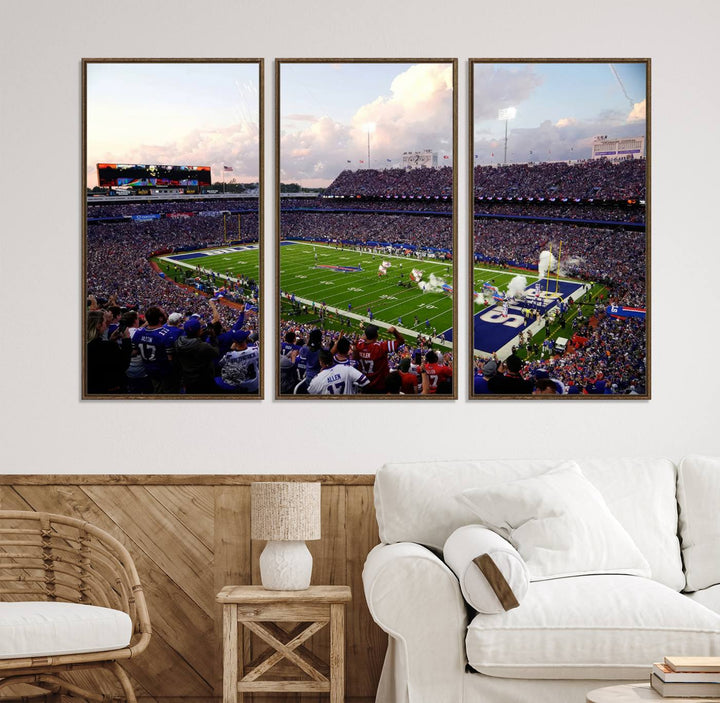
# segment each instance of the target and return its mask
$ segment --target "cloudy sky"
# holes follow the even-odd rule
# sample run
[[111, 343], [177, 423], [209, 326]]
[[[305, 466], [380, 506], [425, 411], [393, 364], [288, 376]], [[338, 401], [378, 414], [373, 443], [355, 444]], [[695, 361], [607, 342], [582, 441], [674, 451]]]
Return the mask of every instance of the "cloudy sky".
[[502, 162], [504, 157], [505, 121], [498, 119], [498, 110], [510, 107], [517, 108], [516, 117], [508, 122], [507, 162], [567, 160], [590, 157], [593, 137], [599, 135], [614, 137], [641, 136], [645, 134], [646, 78], [644, 63], [487, 63], [475, 63], [474, 68], [474, 153], [476, 166]]
[[452, 165], [452, 117], [453, 89], [452, 64], [352, 63], [327, 64], [321, 63], [283, 63], [281, 67], [280, 87], [281, 91], [281, 181], [296, 182], [307, 187], [327, 186], [343, 169], [368, 168], [368, 133], [370, 137], [370, 168], [400, 167], [403, 152], [430, 149], [439, 153], [440, 164]]
[[238, 182], [257, 182], [259, 178], [259, 90], [259, 65], [255, 63], [92, 63], [87, 65], [87, 175], [89, 188], [97, 185], [96, 164], [101, 162], [211, 166], [213, 181], [221, 181], [223, 164], [232, 167], [234, 171], [225, 175], [227, 181], [234, 177]]

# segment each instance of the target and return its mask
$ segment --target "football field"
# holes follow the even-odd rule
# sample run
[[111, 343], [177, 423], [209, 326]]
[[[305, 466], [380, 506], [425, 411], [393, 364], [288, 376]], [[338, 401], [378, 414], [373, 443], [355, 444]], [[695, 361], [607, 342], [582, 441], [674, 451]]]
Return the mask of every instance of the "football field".
[[[544, 339], [543, 324], [523, 315], [523, 308], [538, 309], [543, 315], [559, 307], [561, 302], [566, 303], [572, 301], [579, 304], [566, 316], [568, 321], [575, 317], [577, 308], [588, 302], [592, 308], [592, 298], [604, 290], [603, 286], [587, 284], [581, 281], [551, 274], [548, 278], [538, 279], [537, 272], [521, 270], [500, 270], [482, 265], [475, 265], [473, 293], [484, 293], [487, 301], [492, 291], [483, 285], [494, 286], [500, 293], [506, 293], [514, 278], [521, 276], [526, 280], [521, 287], [529, 297], [516, 301], [509, 301], [506, 310], [502, 302], [483, 303], [473, 294], [473, 346], [475, 355], [486, 356], [497, 352], [502, 359], [510, 353], [520, 333], [525, 332], [537, 340]], [[556, 339], [559, 335], [571, 335], [570, 326], [552, 325], [549, 321], [549, 338]]]
[[213, 272], [221, 276], [228, 276], [233, 280], [237, 280], [242, 277], [254, 280], [259, 283], [259, 249], [256, 243], [246, 245], [235, 245], [199, 251], [177, 253], [157, 258], [156, 261], [165, 274], [173, 278], [176, 271], [187, 273], [194, 270], [201, 274], [205, 272]]
[[[447, 339], [451, 339], [453, 322], [453, 278], [452, 263], [411, 257], [369, 253], [327, 245], [283, 240], [280, 247], [280, 285], [284, 300], [292, 300], [304, 304], [325, 305], [352, 319], [372, 319], [382, 327], [392, 325], [406, 333], [430, 334], [433, 329]], [[413, 268], [423, 271], [422, 281], [429, 281], [432, 273], [436, 278], [433, 290], [423, 291], [417, 283], [409, 280]], [[382, 262], [389, 262], [386, 275], [377, 275]]]

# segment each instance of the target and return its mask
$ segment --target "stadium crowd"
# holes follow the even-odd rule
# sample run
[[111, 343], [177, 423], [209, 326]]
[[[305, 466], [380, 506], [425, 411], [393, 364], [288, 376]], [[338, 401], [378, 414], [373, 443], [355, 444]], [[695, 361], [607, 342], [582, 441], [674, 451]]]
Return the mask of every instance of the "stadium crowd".
[[160, 306], [150, 306], [141, 313], [137, 309], [120, 307], [113, 296], [104, 306], [92, 295], [88, 297], [86, 327], [86, 391], [88, 395], [100, 395], [257, 394], [259, 390], [259, 350], [256, 336], [245, 325], [245, 308], [241, 305], [236, 311], [236, 319], [232, 326], [226, 328], [221, 321], [217, 302], [211, 299], [208, 304], [213, 316], [206, 321], [201, 313], [179, 312], [168, 313]]
[[341, 172], [323, 193], [329, 196], [370, 196], [374, 197], [399, 196], [440, 196], [453, 197], [453, 167], [440, 167], [438, 168], [418, 168], [407, 170], [399, 168], [378, 170], [374, 169], [346, 170]]
[[485, 197], [524, 198], [557, 198], [605, 200], [644, 200], [646, 196], [646, 159], [637, 159], [615, 162], [604, 159], [597, 159], [574, 162], [548, 162], [524, 164], [509, 164], [497, 166], [475, 166], [473, 187], [475, 198]]
[[[241, 306], [218, 304], [209, 298], [225, 287], [222, 297], [239, 302], [246, 300], [257, 302], [257, 284], [246, 280], [246, 285], [196, 272], [205, 281], [196, 287], [184, 283], [185, 277], [177, 266], [174, 281], [159, 272], [149, 261], [151, 254], [222, 245], [224, 236], [222, 218], [197, 216], [189, 218], [164, 218], [149, 220], [88, 224], [86, 239], [86, 288], [88, 296], [87, 394], [108, 393], [257, 393], [257, 378], [239, 384], [235, 356], [257, 356], [257, 346], [251, 343], [246, 354], [227, 357], [230, 352], [245, 351], [237, 341], [229, 340], [228, 333], [257, 337], [259, 323], [255, 312], [242, 313], [242, 327], [237, 327]], [[199, 381], [193, 378], [192, 370], [182, 369], [183, 350], [175, 354], [173, 366], [174, 382], [170, 384], [153, 384], [153, 364], [151, 348], [158, 349], [166, 343], [144, 342], [145, 347], [138, 346], [138, 333], [151, 328], [160, 316], [164, 320], [157, 329], [166, 329], [182, 321], [185, 326], [195, 319], [201, 328], [196, 331], [194, 323], [170, 332], [168, 338], [182, 347], [188, 345], [187, 338], [197, 339], [190, 347], [202, 344], [203, 353], [210, 358]], [[243, 240], [257, 242], [257, 215], [249, 215], [243, 221]], [[145, 205], [145, 212], [157, 213], [158, 202]], [[117, 211], [127, 215], [132, 204], [123, 203]], [[93, 218], [94, 206], [88, 209], [88, 216]]]
[[190, 199], [185, 198], [165, 200], [161, 199], [148, 199], [141, 202], [128, 202], [120, 198], [115, 198], [123, 202], [102, 203], [94, 202], [88, 203], [88, 218], [119, 217], [125, 217], [140, 214], [156, 213], [160, 214], [193, 212], [191, 213], [248, 210], [257, 211], [259, 202], [257, 198]]
[[359, 329], [339, 331], [319, 328], [312, 324], [299, 324], [292, 320], [281, 320], [280, 329], [281, 340], [280, 357], [280, 394], [339, 394], [337, 388], [331, 390], [310, 384], [321, 369], [318, 354], [322, 349], [332, 353], [333, 359], [329, 368], [339, 365], [348, 365], [358, 369], [370, 383], [344, 384], [341, 394], [370, 393], [374, 394], [433, 395], [452, 394], [453, 354], [434, 349], [430, 338], [419, 335], [411, 342], [391, 327], [388, 331], [392, 339], [381, 340], [377, 325], [360, 323]]
[[561, 240], [562, 248], [560, 266], [562, 275], [603, 283], [609, 288], [615, 301], [632, 306], [644, 306], [646, 297], [645, 290], [645, 274], [646, 256], [645, 233], [628, 231], [621, 229], [606, 229], [553, 223], [521, 222], [509, 220], [475, 220], [475, 261], [537, 269], [539, 251], [551, 248], [557, 257]]
[[[474, 391], [476, 395], [511, 392], [524, 394], [539, 393], [578, 395], [644, 394], [646, 390], [646, 332], [644, 320], [615, 318], [597, 310], [594, 315], [577, 328], [570, 347], [563, 355], [550, 355], [525, 363], [513, 353], [503, 364], [496, 359], [477, 360], [475, 366]], [[502, 390], [492, 378], [499, 372], [503, 372], [508, 365], [512, 368], [511, 374], [517, 379], [522, 379], [522, 384], [511, 391]]]
[[344, 213], [325, 213], [290, 211], [281, 213], [281, 235], [283, 239], [299, 239], [328, 242], [344, 240], [356, 243], [380, 242], [385, 243], [401, 243], [422, 248], [435, 248], [452, 250], [453, 235], [452, 218], [439, 216], [433, 217]]
[[[478, 166], [474, 168], [474, 198], [559, 198], [608, 201], [644, 200], [646, 196], [646, 159], [633, 159], [616, 162], [603, 159], [569, 162], [548, 162]], [[325, 196], [363, 197], [442, 196], [453, 197], [453, 167], [397, 169], [363, 169], [342, 171], [324, 192]]]
[[477, 200], [475, 204], [475, 215], [498, 215], [522, 217], [533, 217], [541, 219], [576, 219], [600, 222], [635, 223], [641, 224], [645, 222], [645, 207], [639, 204], [609, 203], [596, 202], [592, 203], [572, 202], [563, 203], [515, 201], [511, 202], [483, 201]]
[[410, 198], [405, 196], [389, 198], [365, 197], [337, 197], [294, 198], [281, 198], [281, 211], [301, 209], [326, 210], [336, 209], [365, 211], [370, 210], [383, 210], [388, 212], [397, 211], [401, 214], [407, 211], [414, 211], [453, 213], [452, 197], [443, 199], [439, 196], [434, 196], [429, 199], [421, 198]]
[[[590, 203], [569, 201], [561, 202], [477, 200], [475, 204], [475, 214], [483, 216], [498, 215], [502, 216], [547, 219], [577, 219], [601, 222], [634, 223], [642, 224], [645, 220], [645, 206], [640, 204], [594, 202]], [[437, 200], [368, 198], [364, 199], [346, 198], [289, 198], [281, 200], [281, 212], [297, 210], [312, 211], [382, 211], [381, 214], [402, 214], [406, 212], [452, 213], [453, 205], [451, 200]]]

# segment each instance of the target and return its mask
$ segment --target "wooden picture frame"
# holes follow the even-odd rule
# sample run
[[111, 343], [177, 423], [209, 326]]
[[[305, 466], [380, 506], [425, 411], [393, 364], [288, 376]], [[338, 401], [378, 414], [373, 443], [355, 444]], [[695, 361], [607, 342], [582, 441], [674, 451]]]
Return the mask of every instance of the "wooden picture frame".
[[[263, 293], [264, 59], [88, 58], [82, 60], [82, 384], [81, 399], [259, 399], [263, 397], [262, 326]], [[151, 307], [150, 319], [142, 320]]]
[[469, 393], [471, 399], [523, 398], [650, 399], [650, 59], [546, 59], [471, 59], [469, 65], [469, 245], [468, 270], [470, 283], [469, 356]]
[[[343, 374], [310, 395], [301, 364], [320, 370], [319, 347], [329, 347], [337, 337], [365, 336], [367, 325], [376, 327], [367, 334], [392, 341], [398, 334], [416, 344], [418, 335], [432, 337], [432, 346], [445, 352], [445, 366], [454, 362], [458, 346], [448, 338], [457, 328], [456, 263], [457, 235], [457, 59], [322, 59], [276, 59], [276, 304], [279, 359], [276, 380], [276, 399], [321, 398], [392, 398], [386, 388], [385, 354], [390, 353], [393, 370], [400, 357], [391, 347], [379, 351], [381, 370], [378, 374], [370, 352], [351, 347], [360, 364], [363, 377], [375, 392], [344, 393], [357, 379], [346, 380]], [[410, 193], [411, 178], [424, 163], [436, 176], [445, 162], [453, 165], [452, 173], [442, 172], [427, 191], [416, 184]], [[427, 286], [426, 303], [439, 311], [435, 333], [429, 308], [411, 306], [393, 309], [397, 298], [423, 297], [420, 285]], [[441, 393], [430, 393], [425, 397], [457, 399], [457, 378], [454, 372]], [[409, 240], [410, 224], [436, 218], [414, 241]], [[301, 206], [286, 192], [292, 189], [316, 199]], [[395, 219], [393, 237], [387, 236], [379, 218]], [[408, 391], [423, 388], [413, 378], [414, 363], [405, 381]], [[418, 216], [416, 208], [438, 204], [426, 217]], [[423, 257], [422, 273], [417, 255], [443, 257], [436, 264]], [[439, 263], [443, 274], [427, 280]], [[437, 369], [428, 366], [429, 376], [437, 383]], [[309, 349], [311, 361], [303, 360], [304, 349]], [[412, 120], [427, 129], [423, 135]], [[313, 329], [320, 340], [308, 339]], [[308, 345], [295, 344], [300, 335]], [[436, 389], [428, 379], [425, 390]], [[327, 274], [321, 281], [315, 269]], [[401, 383], [398, 373], [390, 381]], [[433, 125], [432, 119], [447, 120]]]

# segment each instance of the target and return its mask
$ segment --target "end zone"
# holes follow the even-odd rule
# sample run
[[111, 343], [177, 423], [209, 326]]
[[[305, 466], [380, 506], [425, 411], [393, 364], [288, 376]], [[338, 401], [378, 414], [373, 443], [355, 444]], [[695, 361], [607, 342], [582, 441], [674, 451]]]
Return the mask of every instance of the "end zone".
[[[522, 304], [509, 304], [507, 316], [503, 313], [502, 304], [496, 304], [473, 314], [474, 347], [475, 355], [491, 355], [496, 352], [500, 358], [506, 358], [511, 352], [513, 346], [517, 343], [519, 332], [528, 331], [534, 335], [545, 326], [545, 321], [527, 320], [522, 313]], [[545, 301], [542, 309], [544, 313], [556, 308], [561, 300], [566, 301], [570, 299], [576, 301], [583, 297], [592, 284], [559, 280], [558, 285], [558, 296], [555, 292], [555, 281], [551, 281], [549, 286], [553, 290], [541, 291], [541, 296]], [[532, 294], [537, 281], [525, 287], [526, 293]], [[540, 281], [544, 287], [544, 281]]]

